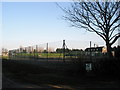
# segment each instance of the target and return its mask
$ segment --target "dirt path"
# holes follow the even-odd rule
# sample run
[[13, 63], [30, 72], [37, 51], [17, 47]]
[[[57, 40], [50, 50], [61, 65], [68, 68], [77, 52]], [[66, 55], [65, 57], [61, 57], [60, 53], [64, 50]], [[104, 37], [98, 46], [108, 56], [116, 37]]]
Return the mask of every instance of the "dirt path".
[[36, 85], [31, 84], [19, 83], [14, 81], [10, 79], [5, 77], [4, 75], [2, 78], [3, 83], [2, 84], [2, 88], [44, 88]]
[[5, 77], [4, 75], [2, 78], [3, 81], [2, 86], [3, 84], [2, 88], [38, 88], [42, 90], [43, 89], [47, 89], [47, 90], [51, 89], [49, 90], [55, 89], [53, 90], [58, 89], [72, 90], [79, 90], [74, 88], [73, 88], [69, 86], [63, 85], [55, 85], [49, 84], [44, 86], [40, 86], [32, 84], [20, 83], [14, 81], [10, 79]]
[[107, 89], [112, 90], [112, 89], [115, 90], [119, 90], [120, 89], [119, 85], [115, 85], [118, 83], [112, 82], [108, 84], [108, 82], [105, 83], [105, 81], [103, 85], [103, 81], [101, 85], [100, 83], [98, 84], [99, 83], [94, 83], [94, 86], [93, 83], [89, 84], [88, 83], [86, 84], [82, 84], [82, 83], [78, 86], [77, 87], [73, 86], [63, 85], [56, 85], [52, 84], [42, 85], [40, 86], [28, 83], [24, 83], [16, 82], [10, 79], [5, 77], [4, 75], [2, 79], [3, 79], [3, 87], [1, 88], [38, 88], [42, 90], [43, 89], [49, 89], [47, 90], [51, 89], [55, 88], [53, 89], [58, 89], [73, 90], [80, 90], [78, 89], [85, 90], [89, 90], [91, 88], [94, 90], [98, 89], [105, 90], [109, 90]]

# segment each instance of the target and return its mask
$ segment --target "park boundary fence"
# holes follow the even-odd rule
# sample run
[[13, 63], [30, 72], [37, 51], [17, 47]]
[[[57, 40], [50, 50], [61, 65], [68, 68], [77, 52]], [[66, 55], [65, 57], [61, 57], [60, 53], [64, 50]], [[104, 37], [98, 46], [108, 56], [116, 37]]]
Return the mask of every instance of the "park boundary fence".
[[[68, 60], [74, 60], [79, 58], [83, 59], [81, 58], [89, 59], [91, 57], [97, 57], [95, 58], [99, 57], [104, 56], [105, 53], [103, 53], [103, 43], [99, 42], [96, 42], [98, 43], [92, 41], [92, 43], [88, 41], [83, 41], [85, 42], [80, 41], [70, 40], [62, 40], [64, 41], [51, 42], [37, 45], [29, 46], [26, 47], [20, 46], [20, 48], [11, 50], [9, 50], [9, 59], [34, 59], [38, 60], [36, 59], [49, 60], [47, 59], [52, 60], [61, 60], [65, 61], [65, 59]], [[86, 47], [88, 48], [85, 48]]]
[[[118, 58], [107, 58], [105, 51], [105, 48], [103, 47], [103, 43], [99, 43], [98, 41], [96, 45], [96, 43], [92, 41], [93, 42], [87, 41], [82, 42], [80, 41], [74, 41], [62, 40], [64, 41], [51, 42], [43, 44], [36, 45], [25, 47], [21, 47], [17, 49], [9, 50], [9, 58], [11, 61], [15, 60], [15, 62], [25, 63], [30, 64], [47, 66], [45, 67], [49, 68], [49, 66], [53, 68], [59, 68], [62, 66], [66, 66], [66, 68], [69, 66], [74, 68], [74, 66], [76, 66], [75, 70], [80, 69], [79, 72], [84, 73], [85, 69], [88, 71], [90, 70], [98, 75], [106, 75], [104, 74], [114, 75], [112, 74], [117, 75], [117, 73], [119, 77], [120, 73], [117, 72], [120, 71], [119, 65], [120, 65], [119, 57]], [[120, 49], [120, 46], [117, 50], [118, 56], [119, 56]], [[93, 68], [86, 68], [87, 66], [91, 67]], [[83, 48], [86, 47], [88, 48]], [[104, 57], [106, 58], [103, 58]], [[46, 63], [47, 62], [49, 63]], [[113, 72], [115, 73], [112, 73]]]

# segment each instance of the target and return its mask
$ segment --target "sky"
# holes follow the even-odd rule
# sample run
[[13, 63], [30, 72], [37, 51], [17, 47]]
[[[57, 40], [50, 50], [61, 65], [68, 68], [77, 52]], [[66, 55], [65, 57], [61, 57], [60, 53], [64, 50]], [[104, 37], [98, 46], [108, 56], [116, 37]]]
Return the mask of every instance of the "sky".
[[[66, 40], [66, 45], [70, 45], [67, 47], [76, 48], [84, 48], [89, 47], [89, 42], [92, 41], [92, 46], [94, 43], [104, 47], [105, 44], [103, 40], [98, 36], [94, 33], [90, 33], [80, 28], [79, 29], [77, 28], [71, 27], [69, 23], [64, 20], [63, 20], [62, 16], [65, 15], [63, 11], [56, 5], [56, 2], [3, 2], [2, 5], [2, 47], [9, 49], [19, 48], [21, 46], [25, 47], [26, 46], [30, 46], [38, 44], [50, 43], [53, 42], [52, 46], [53, 45], [58, 42], [62, 42], [62, 40]], [[59, 5], [63, 7], [69, 7], [70, 2], [58, 2]]]

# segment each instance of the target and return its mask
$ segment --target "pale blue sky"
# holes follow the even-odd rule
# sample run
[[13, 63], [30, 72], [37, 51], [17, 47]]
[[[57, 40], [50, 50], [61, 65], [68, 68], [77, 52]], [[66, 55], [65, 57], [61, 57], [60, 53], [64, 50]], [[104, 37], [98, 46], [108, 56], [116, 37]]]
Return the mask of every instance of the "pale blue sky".
[[[71, 27], [70, 28], [70, 24], [66, 22], [66, 21], [62, 19], [62, 15], [64, 15], [63, 11], [57, 6], [55, 2], [15, 2], [17, 3], [11, 2], [4, 2], [2, 5], [2, 22], [3, 28], [2, 32], [3, 38], [3, 47], [10, 49], [15, 48], [19, 48], [19, 46], [27, 46], [44, 43], [50, 42], [54, 42], [61, 41], [61, 43], [63, 39], [67, 40], [71, 40], [71, 46], [69, 47], [72, 47], [72, 41], [77, 41], [77, 42], [76, 45], [73, 45], [73, 48], [84, 48], [89, 46], [89, 41], [95, 42], [101, 45], [104, 45], [104, 41], [95, 34], [93, 33], [89, 33], [84, 30]], [[66, 7], [70, 4], [67, 2], [62, 2], [64, 3], [59, 2], [60, 5], [64, 7]], [[78, 46], [77, 44], [78, 42], [80, 42]], [[83, 44], [86, 43], [88, 44]]]

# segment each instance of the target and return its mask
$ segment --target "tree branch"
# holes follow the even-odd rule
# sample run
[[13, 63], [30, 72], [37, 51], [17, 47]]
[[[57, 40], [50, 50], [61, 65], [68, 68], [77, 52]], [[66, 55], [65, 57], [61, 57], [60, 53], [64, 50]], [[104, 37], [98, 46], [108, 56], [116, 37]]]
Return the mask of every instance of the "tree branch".
[[111, 32], [109, 36], [110, 37], [111, 37], [113, 33], [116, 29], [116, 28], [120, 27], [120, 24], [119, 24], [115, 26], [109, 31]]
[[114, 38], [120, 34], [120, 33], [118, 33], [116, 34], [110, 38], [110, 41]]
[[110, 43], [111, 45], [115, 43], [120, 36], [120, 32], [119, 35], [115, 37], [115, 39]]
[[88, 25], [94, 32], [100, 36], [105, 40], [106, 40], [103, 34], [103, 33], [97, 31], [89, 25]]
[[109, 27], [110, 27], [115, 23], [120, 20], [120, 13], [114, 20]]

